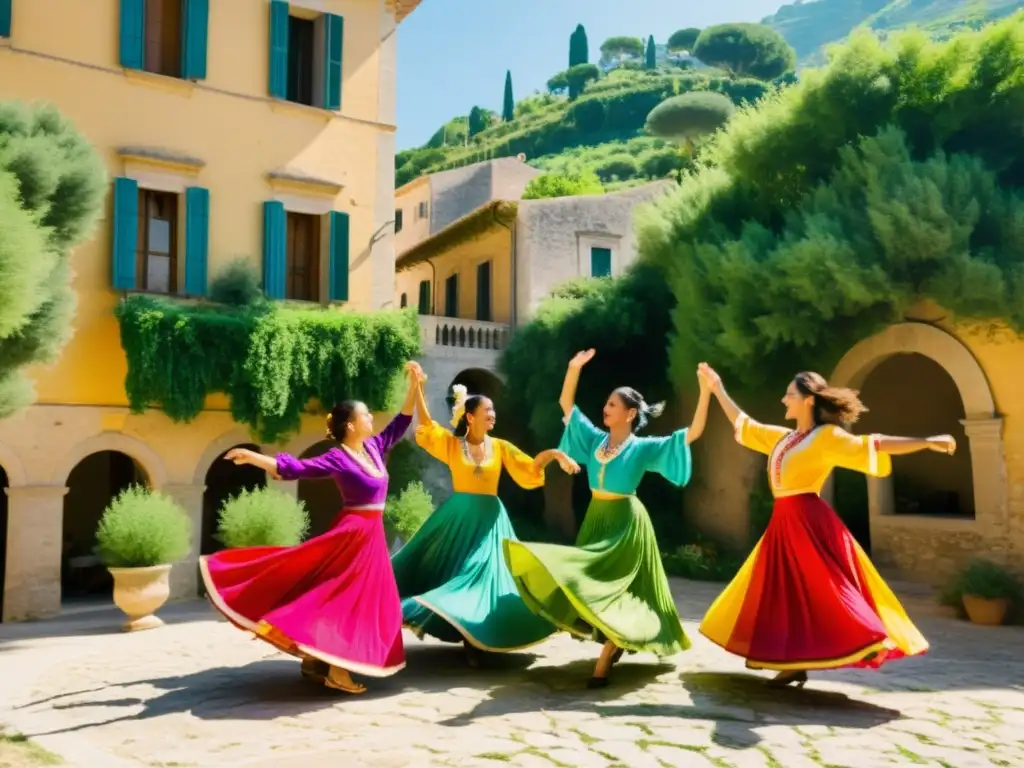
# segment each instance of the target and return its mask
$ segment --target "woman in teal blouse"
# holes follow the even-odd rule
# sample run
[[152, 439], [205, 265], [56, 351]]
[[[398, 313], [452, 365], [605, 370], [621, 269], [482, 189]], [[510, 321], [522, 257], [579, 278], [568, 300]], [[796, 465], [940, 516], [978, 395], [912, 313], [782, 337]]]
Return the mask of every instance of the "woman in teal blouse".
[[690, 646], [675, 608], [649, 515], [634, 493], [645, 472], [657, 472], [676, 485], [685, 486], [691, 475], [690, 445], [704, 430], [711, 392], [707, 382], [700, 376], [700, 397], [691, 427], [664, 437], [638, 437], [635, 433], [662, 410], [661, 405], [648, 405], [637, 391], [623, 386], [611, 393], [602, 412], [607, 432], [597, 429], [573, 403], [581, 369], [595, 355], [594, 349], [578, 353], [570, 362], [559, 401], [565, 415], [566, 426], [559, 448], [586, 469], [593, 495], [574, 547], [505, 540], [505, 558], [522, 597], [532, 610], [574, 636], [604, 643], [589, 687], [607, 686], [609, 671], [625, 650], [651, 652], [661, 657], [677, 654]]

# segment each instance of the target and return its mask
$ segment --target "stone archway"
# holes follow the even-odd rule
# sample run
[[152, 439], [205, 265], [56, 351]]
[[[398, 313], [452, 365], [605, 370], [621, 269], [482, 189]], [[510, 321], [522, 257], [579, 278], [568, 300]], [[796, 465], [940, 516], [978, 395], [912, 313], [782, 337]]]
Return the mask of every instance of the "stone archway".
[[134, 437], [114, 432], [104, 432], [75, 445], [55, 464], [50, 483], [54, 486], [64, 487], [71, 472], [81, 461], [92, 454], [107, 451], [111, 451], [125, 454], [137, 462], [147, 478], [150, 488], [154, 490], [162, 488], [167, 482], [167, 472], [161, 459], [149, 446]]
[[[947, 531], [952, 536], [969, 532], [980, 535], [999, 532], [1006, 524], [1007, 490], [1001, 418], [996, 414], [994, 400], [986, 376], [971, 352], [955, 337], [937, 327], [921, 322], [908, 322], [895, 325], [857, 344], [840, 360], [829, 381], [835, 385], [862, 389], [872, 373], [896, 355], [921, 356], [938, 365], [952, 381], [963, 407], [963, 417], [960, 421], [967, 444], [961, 447], [970, 455], [970, 485], [973, 490], [973, 518], [947, 519], [926, 515], [896, 515], [893, 478], [869, 478], [867, 482], [869, 515], [872, 539], [879, 535], [891, 539], [897, 532], [920, 532], [935, 536]], [[831, 496], [832, 484], [831, 480], [826, 493]]]

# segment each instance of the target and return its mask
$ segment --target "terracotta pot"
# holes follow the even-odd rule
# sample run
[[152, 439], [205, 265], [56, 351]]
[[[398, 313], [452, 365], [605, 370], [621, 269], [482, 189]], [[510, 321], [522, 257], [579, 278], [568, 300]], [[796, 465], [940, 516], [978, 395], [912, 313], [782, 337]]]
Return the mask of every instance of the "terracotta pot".
[[963, 595], [963, 602], [966, 612], [970, 621], [975, 624], [987, 626], [995, 626], [1003, 624], [1010, 605], [1010, 600], [1006, 598], [989, 599], [971, 595]]
[[153, 614], [166, 603], [170, 594], [169, 578], [172, 565], [157, 565], [157, 566], [133, 568], [108, 568], [114, 580], [113, 596], [114, 604], [123, 611], [129, 620], [123, 627], [123, 631], [136, 631], [163, 626], [163, 621]]

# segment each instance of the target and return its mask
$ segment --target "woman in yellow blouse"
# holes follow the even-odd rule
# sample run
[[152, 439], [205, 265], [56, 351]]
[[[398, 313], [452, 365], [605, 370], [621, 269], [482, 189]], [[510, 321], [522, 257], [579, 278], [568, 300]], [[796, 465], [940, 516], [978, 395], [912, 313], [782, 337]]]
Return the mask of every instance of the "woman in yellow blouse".
[[509, 442], [488, 436], [495, 424], [495, 409], [490, 399], [480, 395], [469, 396], [464, 386], [456, 386], [452, 422], [454, 433], [431, 421], [421, 392], [418, 402], [419, 418], [416, 442], [434, 457], [446, 463], [451, 472], [454, 495], [441, 505], [392, 561], [403, 608], [403, 622], [414, 631], [450, 642], [463, 642], [472, 666], [479, 663], [479, 651], [506, 652], [539, 643], [556, 630], [550, 622], [530, 612], [521, 598], [503, 559], [502, 542], [506, 539], [517, 540], [507, 513], [496, 493], [503, 467], [517, 484], [531, 490], [544, 484], [544, 467], [554, 460], [567, 472], [579, 472], [579, 466], [559, 450], [546, 450], [532, 459]]
[[926, 653], [928, 644], [840, 519], [819, 494], [832, 469], [839, 467], [881, 478], [891, 473], [891, 456], [931, 450], [952, 456], [957, 445], [947, 434], [923, 439], [877, 435], [856, 436], [845, 430], [866, 410], [853, 390], [831, 387], [818, 373], [798, 373], [783, 396], [787, 419], [795, 422], [795, 429], [761, 424], [749, 418], [728, 395], [717, 374], [706, 365], [701, 367], [711, 379], [714, 393], [734, 427], [737, 442], [768, 457], [768, 474], [775, 503], [769, 526], [740, 571], [707, 612], [700, 627], [701, 633], [728, 651], [745, 658], [749, 668], [779, 671], [772, 686], [804, 685], [808, 671], [846, 667], [879, 667], [889, 660]]

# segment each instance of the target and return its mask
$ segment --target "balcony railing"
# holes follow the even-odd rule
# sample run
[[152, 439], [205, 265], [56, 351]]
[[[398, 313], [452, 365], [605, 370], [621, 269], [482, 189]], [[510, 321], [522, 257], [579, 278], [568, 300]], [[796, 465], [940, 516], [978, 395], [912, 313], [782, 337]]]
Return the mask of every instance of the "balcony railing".
[[421, 340], [425, 349], [434, 346], [499, 351], [505, 348], [509, 334], [509, 326], [504, 324], [456, 318], [451, 318], [428, 315], [421, 315], [419, 319], [421, 331]]

